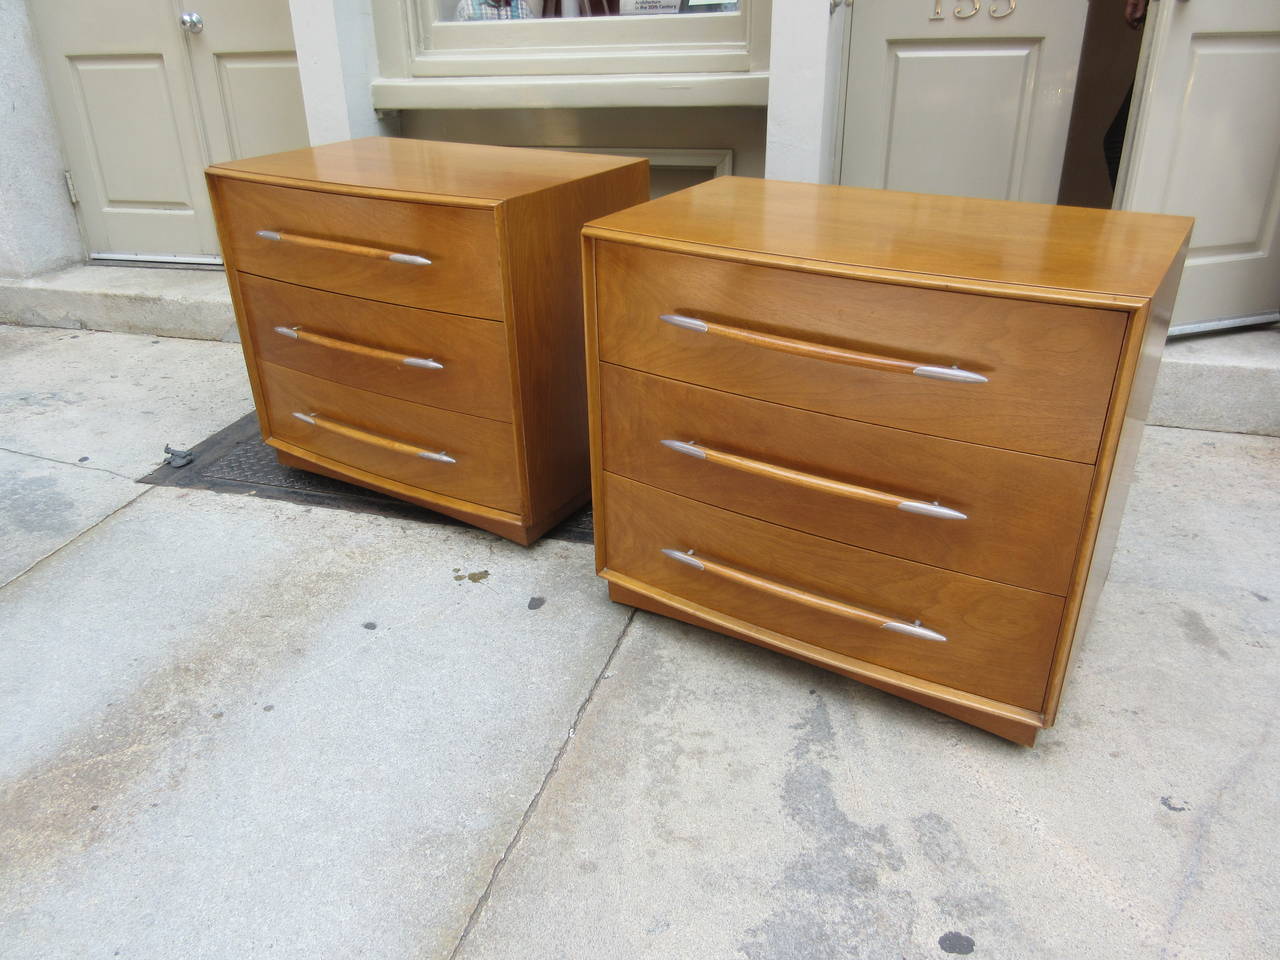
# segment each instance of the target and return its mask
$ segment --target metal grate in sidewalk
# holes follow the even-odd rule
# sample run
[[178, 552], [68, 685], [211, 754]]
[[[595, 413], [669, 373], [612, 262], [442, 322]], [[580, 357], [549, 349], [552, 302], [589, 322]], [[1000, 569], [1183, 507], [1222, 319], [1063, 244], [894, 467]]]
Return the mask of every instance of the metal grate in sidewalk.
[[[277, 461], [274, 450], [262, 441], [255, 412], [251, 413], [191, 448], [194, 460], [184, 467], [161, 466], [139, 481], [150, 484], [200, 489], [216, 492], [255, 496], [309, 505], [406, 518], [429, 524], [462, 526], [461, 521], [373, 491], [324, 476], [285, 466]], [[588, 506], [547, 534], [548, 538], [574, 542], [591, 542], [593, 535], [591, 510]]]

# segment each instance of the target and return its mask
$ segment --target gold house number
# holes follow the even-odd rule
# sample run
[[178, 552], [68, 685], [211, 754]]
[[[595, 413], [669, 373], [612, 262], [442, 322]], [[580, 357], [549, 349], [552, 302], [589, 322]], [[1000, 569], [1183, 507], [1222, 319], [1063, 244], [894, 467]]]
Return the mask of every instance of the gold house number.
[[[981, 10], [983, 0], [968, 0], [972, 7], [957, 6], [952, 14], [958, 19], [968, 19], [978, 14]], [[998, 3], [993, 3], [989, 9], [990, 16], [994, 19], [1002, 19], [1011, 15], [1016, 9], [1017, 0], [1003, 0], [1008, 6], [1003, 10], [998, 10]], [[929, 19], [933, 21], [944, 20], [945, 16], [943, 12], [943, 0], [936, 0], [933, 14]]]

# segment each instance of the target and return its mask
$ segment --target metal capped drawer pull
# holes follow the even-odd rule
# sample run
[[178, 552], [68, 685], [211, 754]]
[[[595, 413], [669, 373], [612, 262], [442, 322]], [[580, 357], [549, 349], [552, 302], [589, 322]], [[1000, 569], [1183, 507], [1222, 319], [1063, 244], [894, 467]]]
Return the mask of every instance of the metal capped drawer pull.
[[262, 239], [360, 256], [406, 264], [427, 266], [433, 262], [428, 258], [412, 254], [399, 253], [379, 248], [354, 244], [280, 231], [263, 229], [256, 231], [256, 235]]
[[917, 638], [934, 642], [948, 642], [948, 637], [922, 626], [918, 620], [913, 623], [895, 619], [772, 581], [694, 554], [693, 550], [662, 549], [662, 553], [670, 558], [702, 571], [821, 611]]
[[402, 442], [365, 431], [315, 413], [305, 413], [294, 411], [292, 416], [305, 423], [341, 436], [398, 453], [443, 463], [452, 464], [457, 462], [455, 458], [442, 451], [432, 451], [419, 448]]
[[989, 381], [985, 376], [952, 366], [921, 365], [915, 362], [854, 351], [735, 327], [677, 314], [660, 315], [662, 321], [687, 330], [716, 335], [748, 344], [804, 357], [882, 371], [910, 374], [940, 380], [969, 383], [984, 383]]
[[387, 361], [424, 369], [439, 370], [444, 369], [444, 365], [434, 359], [411, 356], [349, 342], [305, 331], [300, 327], [275, 326], [273, 332], [292, 339], [373, 359]]
[[761, 461], [713, 449], [694, 442], [663, 439], [662, 444], [672, 450], [746, 473], [792, 483], [806, 488], [873, 504], [895, 508], [903, 511], [937, 518], [966, 520], [967, 514], [938, 504], [904, 497], [819, 476]]

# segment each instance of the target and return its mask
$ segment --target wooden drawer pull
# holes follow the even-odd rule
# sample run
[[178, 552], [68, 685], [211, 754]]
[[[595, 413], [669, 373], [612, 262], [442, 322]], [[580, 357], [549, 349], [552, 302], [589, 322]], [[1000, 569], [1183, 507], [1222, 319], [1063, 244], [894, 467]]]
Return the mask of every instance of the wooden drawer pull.
[[965, 520], [968, 515], [939, 504], [910, 499], [870, 488], [855, 485], [814, 475], [769, 463], [716, 450], [694, 442], [666, 439], [661, 441], [664, 446], [683, 454], [751, 474], [792, 483], [809, 489], [846, 497], [863, 502], [896, 508], [903, 511], [938, 518]]
[[851, 351], [840, 348], [753, 331], [676, 314], [660, 315], [661, 321], [692, 331], [712, 334], [752, 345], [805, 357], [889, 372], [912, 374], [933, 379], [970, 383], [988, 383], [988, 377], [952, 366], [920, 365], [910, 361]]
[[922, 626], [918, 620], [913, 623], [901, 621], [778, 583], [696, 555], [693, 550], [683, 551], [672, 549], [662, 549], [663, 554], [696, 569], [818, 610], [914, 637], [935, 642], [947, 642], [947, 637]]
[[426, 266], [433, 262], [429, 259], [418, 255], [399, 253], [379, 248], [359, 245], [303, 235], [263, 229], [255, 232], [257, 236], [267, 240], [379, 259], [400, 263]]
[[293, 412], [293, 416], [302, 422], [342, 436], [399, 453], [439, 462], [451, 464], [456, 463], [456, 459], [442, 451], [428, 451], [393, 439], [370, 433], [314, 413]]
[[298, 327], [276, 326], [273, 331], [282, 336], [319, 346], [342, 351], [371, 359], [388, 361], [425, 369], [437, 370], [444, 369], [444, 365], [433, 359], [410, 356], [307, 332]]

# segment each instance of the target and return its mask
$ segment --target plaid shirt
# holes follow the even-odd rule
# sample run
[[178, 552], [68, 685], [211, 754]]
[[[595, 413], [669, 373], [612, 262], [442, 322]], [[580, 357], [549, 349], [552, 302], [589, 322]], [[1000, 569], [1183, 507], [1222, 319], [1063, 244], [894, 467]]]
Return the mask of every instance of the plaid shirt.
[[455, 14], [455, 20], [462, 21], [491, 20], [526, 19], [535, 17], [527, 0], [511, 0], [509, 5], [498, 6], [488, 0], [459, 0]]

